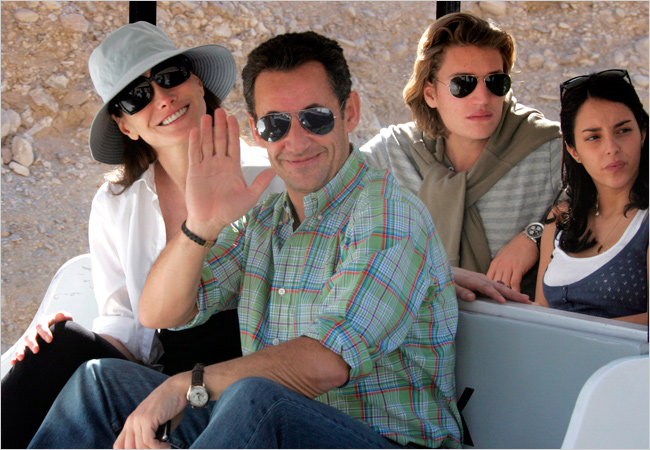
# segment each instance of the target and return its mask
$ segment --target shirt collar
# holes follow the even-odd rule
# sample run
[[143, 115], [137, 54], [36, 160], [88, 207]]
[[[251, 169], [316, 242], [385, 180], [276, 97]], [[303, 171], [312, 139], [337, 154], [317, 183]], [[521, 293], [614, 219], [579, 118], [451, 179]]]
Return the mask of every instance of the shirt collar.
[[368, 167], [364, 160], [360, 155], [359, 150], [352, 144], [350, 144], [350, 154], [343, 166], [337, 173], [324, 187], [313, 193], [306, 195], [303, 200], [305, 209], [305, 219], [319, 214], [324, 216], [330, 211], [334, 209], [339, 202], [347, 196], [347, 194], [359, 184], [362, 176], [367, 171]]

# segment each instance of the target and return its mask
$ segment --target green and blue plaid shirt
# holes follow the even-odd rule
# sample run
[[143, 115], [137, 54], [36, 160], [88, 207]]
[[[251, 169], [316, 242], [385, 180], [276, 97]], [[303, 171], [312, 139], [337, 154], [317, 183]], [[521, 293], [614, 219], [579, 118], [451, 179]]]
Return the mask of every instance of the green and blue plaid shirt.
[[332, 390], [317, 399], [367, 424], [384, 436], [403, 444], [411, 442], [432, 447], [460, 447], [461, 423], [455, 400], [455, 338], [458, 311], [450, 266], [429, 214], [424, 206], [415, 196], [399, 187], [391, 174], [370, 169], [355, 149], [338, 174], [322, 189], [304, 198], [306, 218], [294, 232], [288, 194], [272, 194], [243, 218], [222, 231], [205, 264], [197, 300], [199, 314], [186, 328], [202, 323], [219, 310], [238, 307], [243, 355], [301, 336], [313, 338], [343, 357], [350, 367], [349, 383]]

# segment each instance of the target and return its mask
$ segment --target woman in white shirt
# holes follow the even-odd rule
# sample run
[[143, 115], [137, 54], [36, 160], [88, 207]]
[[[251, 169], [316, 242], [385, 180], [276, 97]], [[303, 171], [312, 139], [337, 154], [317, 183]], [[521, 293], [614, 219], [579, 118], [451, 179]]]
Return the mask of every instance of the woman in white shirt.
[[614, 69], [570, 79], [561, 85], [561, 123], [564, 140], [563, 180], [568, 200], [555, 209], [551, 223], [545, 228], [542, 238], [536, 302], [544, 306], [641, 324], [648, 324], [648, 116], [625, 70]]
[[[161, 29], [144, 21], [121, 27], [109, 35], [93, 52], [88, 63], [94, 86], [105, 103], [94, 118], [90, 133], [90, 150], [95, 161], [121, 165], [99, 190], [93, 200], [89, 226], [89, 235], [94, 291], [100, 313], [90, 331], [74, 323], [65, 311], [41, 319], [36, 328], [25, 335], [25, 347], [18, 350], [12, 362], [14, 366], [2, 381], [2, 447], [26, 448], [57, 395], [77, 367], [87, 360], [106, 357], [124, 358], [157, 368], [169, 374], [191, 369], [195, 362], [214, 363], [241, 355], [236, 309], [216, 315], [199, 330], [186, 332], [157, 331], [143, 327], [138, 320], [138, 303], [149, 270], [168, 241], [180, 231], [186, 217], [184, 188], [188, 164], [187, 149], [190, 130], [198, 127], [205, 113], [212, 115], [234, 85], [236, 74], [235, 60], [228, 50], [218, 45], [207, 45], [179, 50]], [[269, 169], [254, 183], [262, 192], [271, 180], [273, 174]]]

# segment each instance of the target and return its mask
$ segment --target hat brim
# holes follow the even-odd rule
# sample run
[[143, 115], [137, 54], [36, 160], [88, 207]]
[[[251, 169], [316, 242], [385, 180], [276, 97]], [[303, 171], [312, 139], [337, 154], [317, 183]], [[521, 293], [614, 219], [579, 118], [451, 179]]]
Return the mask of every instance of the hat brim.
[[91, 154], [94, 160], [107, 164], [115, 165], [124, 163], [123, 153], [124, 149], [124, 136], [117, 125], [108, 112], [108, 106], [113, 97], [123, 89], [132, 81], [143, 73], [160, 63], [176, 55], [183, 54], [191, 60], [194, 73], [199, 77], [205, 87], [215, 94], [222, 101], [226, 98], [234, 85], [236, 78], [237, 70], [234, 58], [230, 51], [223, 47], [215, 44], [211, 44], [192, 48], [159, 53], [138, 65], [126, 74], [114, 87], [112, 96], [98, 111], [91, 125], [89, 143]]

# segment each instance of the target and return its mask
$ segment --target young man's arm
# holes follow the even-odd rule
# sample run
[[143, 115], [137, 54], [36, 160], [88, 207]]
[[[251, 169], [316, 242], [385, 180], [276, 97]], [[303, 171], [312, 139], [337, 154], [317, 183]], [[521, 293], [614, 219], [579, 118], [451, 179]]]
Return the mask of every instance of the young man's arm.
[[537, 262], [539, 257], [539, 251], [536, 244], [525, 236], [524, 233], [518, 233], [512, 240], [501, 248], [491, 263], [487, 273], [487, 277], [493, 280], [502, 282], [507, 286], [518, 292], [521, 292], [521, 283], [524, 276]]

